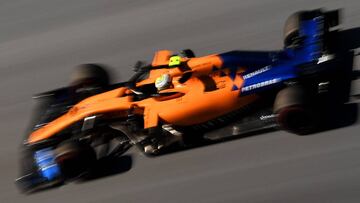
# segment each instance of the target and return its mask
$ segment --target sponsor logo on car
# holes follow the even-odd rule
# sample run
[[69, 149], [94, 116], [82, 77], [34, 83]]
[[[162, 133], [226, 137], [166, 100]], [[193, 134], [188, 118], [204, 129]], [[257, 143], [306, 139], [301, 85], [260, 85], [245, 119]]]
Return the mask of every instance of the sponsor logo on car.
[[280, 79], [278, 78], [274, 78], [276, 79], [273, 79], [265, 81], [251, 85], [243, 87], [241, 90], [243, 91], [241, 92], [244, 92], [260, 88], [266, 86], [274, 84], [280, 81]]
[[270, 70], [270, 66], [266, 66], [262, 68], [250, 73], [244, 75], [243, 77], [244, 79], [248, 79], [252, 77], [265, 72], [269, 70]]

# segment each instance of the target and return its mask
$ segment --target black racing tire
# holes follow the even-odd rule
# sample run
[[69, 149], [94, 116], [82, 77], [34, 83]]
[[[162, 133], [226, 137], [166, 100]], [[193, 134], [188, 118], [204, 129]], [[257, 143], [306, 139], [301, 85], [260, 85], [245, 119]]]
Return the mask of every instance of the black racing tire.
[[96, 159], [96, 154], [94, 150], [91, 146], [87, 144], [74, 141], [65, 141], [67, 142], [60, 143], [55, 150], [55, 159], [57, 163], [58, 163], [60, 167], [62, 172], [66, 178], [73, 178], [78, 176], [87, 171], [95, 163]]
[[70, 82], [71, 86], [75, 86], [84, 87], [84, 86], [99, 87], [103, 88], [109, 85], [110, 83], [110, 77], [108, 72], [104, 66], [97, 64], [83, 64], [76, 67], [75, 70], [71, 76], [71, 80]]
[[[300, 11], [296, 12], [289, 16], [285, 22], [283, 33], [283, 36], [284, 44], [286, 48], [291, 47], [296, 47], [300, 44], [302, 40], [302, 36], [300, 36], [300, 31], [301, 23], [303, 20], [312, 19], [315, 17], [323, 15], [321, 9], [314, 9], [316, 10]], [[332, 17], [335, 18], [336, 16]]]
[[307, 104], [309, 99], [308, 99], [303, 87], [302, 87], [298, 85], [293, 85], [295, 86], [286, 87], [278, 92], [275, 99], [273, 107], [273, 111], [276, 113], [280, 111], [282, 109], [291, 106], [301, 106]]
[[283, 34], [284, 46], [287, 47], [292, 47], [297, 46], [298, 41], [300, 36], [299, 37], [299, 32], [301, 19], [304, 14], [304, 11], [301, 11], [294, 13], [288, 17], [288, 18], [285, 23], [284, 28]]
[[311, 108], [309, 104], [310, 98], [302, 88], [298, 86], [291, 86], [293, 87], [288, 87], [280, 91], [277, 95], [274, 104], [273, 110], [276, 115], [277, 113], [277, 122], [280, 128], [289, 132], [299, 135], [306, 135], [315, 132], [317, 127], [316, 122], [316, 114]]

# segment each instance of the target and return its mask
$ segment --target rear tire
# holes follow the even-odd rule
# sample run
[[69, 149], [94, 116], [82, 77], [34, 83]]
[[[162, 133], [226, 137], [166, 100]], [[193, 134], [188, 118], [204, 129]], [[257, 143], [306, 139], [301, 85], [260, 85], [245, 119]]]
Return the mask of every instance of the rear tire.
[[[286, 48], [291, 47], [296, 47], [301, 43], [302, 39], [301, 33], [300, 32], [301, 22], [305, 20], [312, 19], [319, 16], [323, 15], [322, 11], [319, 9], [314, 9], [316, 10], [305, 11], [301, 11], [294, 13], [288, 17], [288, 18], [285, 23], [284, 28], [284, 44]], [[336, 11], [334, 15], [332, 18], [336, 18]]]
[[310, 107], [309, 102], [310, 98], [301, 87], [297, 86], [291, 86], [293, 87], [288, 87], [282, 90], [277, 94], [274, 105], [273, 110], [277, 115], [277, 122], [281, 129], [300, 135], [304, 135], [312, 133], [316, 130], [316, 113], [314, 113]]
[[299, 32], [301, 19], [304, 14], [303, 10], [299, 12], [297, 12], [288, 17], [288, 18], [285, 23], [284, 30], [284, 44], [286, 48], [291, 47], [295, 47], [297, 46], [300, 39], [300, 34]]

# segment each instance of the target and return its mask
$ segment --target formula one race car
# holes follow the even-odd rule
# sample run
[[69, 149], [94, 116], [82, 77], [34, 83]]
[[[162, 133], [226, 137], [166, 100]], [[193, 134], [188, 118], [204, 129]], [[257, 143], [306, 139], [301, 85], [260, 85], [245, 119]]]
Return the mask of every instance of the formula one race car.
[[284, 32], [284, 49], [277, 51], [233, 51], [196, 58], [192, 50], [184, 50], [179, 55], [167, 50], [157, 51], [151, 64], [137, 63], [134, 76], [126, 82], [110, 84], [108, 74], [100, 65], [88, 64], [80, 66], [72, 84], [68, 87], [36, 95], [41, 104], [31, 130], [22, 148], [23, 158], [21, 162], [22, 176], [16, 181], [24, 191], [31, 191], [59, 184], [82, 175], [100, 159], [107, 156], [120, 156], [133, 145], [144, 153], [151, 155], [159, 155], [170, 149], [186, 147], [268, 129], [279, 128], [300, 135], [312, 133], [322, 128], [326, 120], [325, 114], [329, 108], [346, 103], [349, 99], [349, 88], [352, 75], [353, 51], [341, 48], [337, 33], [333, 28], [339, 24], [338, 10], [326, 12], [319, 10], [297, 12], [290, 16], [286, 22]]

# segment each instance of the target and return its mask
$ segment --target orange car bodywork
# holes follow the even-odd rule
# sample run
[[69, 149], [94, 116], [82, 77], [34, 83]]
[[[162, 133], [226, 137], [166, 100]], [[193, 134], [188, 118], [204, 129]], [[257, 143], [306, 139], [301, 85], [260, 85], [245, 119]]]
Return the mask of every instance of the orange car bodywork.
[[[144, 128], [156, 127], [161, 122], [182, 126], [187, 126], [201, 123], [225, 114], [240, 108], [252, 102], [257, 99], [257, 95], [251, 95], [239, 97], [240, 91], [244, 81], [240, 74], [245, 70], [245, 67], [238, 67], [235, 78], [223, 77], [231, 71], [223, 66], [223, 62], [218, 55], [209, 55], [209, 56], [194, 58], [181, 58], [182, 62], [187, 64], [188, 69], [184, 71], [181, 67], [163, 68], [151, 70], [148, 78], [137, 83], [137, 87], [148, 84], [153, 84], [157, 78], [164, 74], [169, 74], [172, 79], [172, 83], [171, 87], [160, 91], [160, 96], [147, 98], [139, 101], [133, 101], [132, 90], [126, 87], [122, 87], [90, 97], [80, 102], [71, 108], [68, 112], [39, 129], [33, 132], [28, 139], [29, 144], [35, 143], [48, 138], [58, 133], [73, 124], [89, 116], [110, 113], [119, 117], [126, 117], [130, 112], [144, 116]], [[168, 65], [172, 52], [164, 50], [156, 52], [152, 65], [154, 67]], [[178, 80], [183, 76], [185, 72], [191, 72], [191, 76], [186, 82], [180, 83]], [[237, 88], [234, 90], [234, 84]]]

